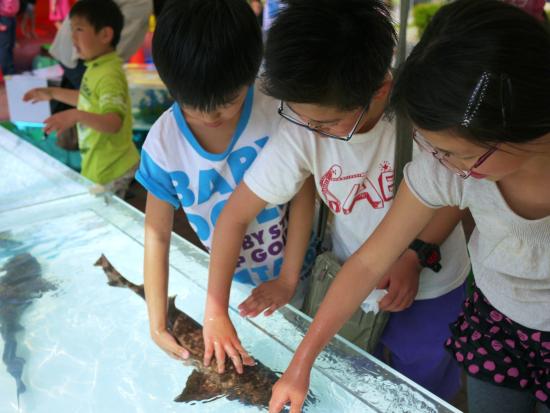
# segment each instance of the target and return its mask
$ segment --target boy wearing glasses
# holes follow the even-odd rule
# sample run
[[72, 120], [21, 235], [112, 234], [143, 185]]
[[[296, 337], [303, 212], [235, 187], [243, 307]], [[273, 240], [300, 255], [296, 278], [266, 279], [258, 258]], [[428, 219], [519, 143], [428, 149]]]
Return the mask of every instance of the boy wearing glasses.
[[[168, 2], [159, 18], [153, 41], [153, 57], [160, 76], [177, 103], [157, 120], [151, 129], [143, 146], [141, 162], [136, 178], [148, 191], [145, 222], [144, 281], [147, 300], [151, 335], [156, 344], [175, 359], [187, 359], [189, 351], [178, 344], [168, 330], [166, 323], [168, 271], [168, 257], [174, 210], [181, 208], [205, 248], [209, 249], [217, 219], [231, 193], [272, 135], [279, 121], [277, 101], [255, 90], [254, 83], [261, 61], [263, 44], [260, 30], [252, 10], [245, 0], [190, 0]], [[306, 185], [300, 196], [295, 197], [289, 209], [288, 203], [264, 205], [248, 226], [235, 251], [238, 259], [227, 282], [227, 289], [233, 280], [256, 288], [246, 303], [248, 309], [271, 312], [290, 301], [303, 274], [302, 266], [311, 230], [311, 215], [313, 186]], [[263, 296], [273, 297], [266, 305]], [[241, 344], [236, 341], [231, 344], [239, 349]], [[253, 361], [245, 359], [245, 365]]]
[[[395, 41], [395, 32], [384, 2], [376, 0], [301, 0], [283, 9], [270, 31], [265, 52], [264, 87], [268, 94], [280, 100], [278, 112], [285, 120], [229, 200], [218, 221], [212, 246], [206, 318], [213, 320], [225, 317], [223, 308], [218, 305], [229, 292], [221, 287], [230, 276], [236, 261], [235, 247], [240, 244], [245, 226], [267, 202], [282, 203], [291, 199], [307, 178], [313, 175], [318, 194], [334, 214], [331, 237], [335, 254], [343, 263], [365, 242], [387, 213], [394, 197], [394, 173], [395, 125], [384, 113], [392, 81], [390, 67]], [[442, 398], [451, 399], [460, 387], [460, 373], [457, 365], [444, 349], [443, 343], [448, 335], [448, 324], [456, 318], [464, 297], [463, 283], [470, 269], [463, 231], [458, 224], [461, 214], [458, 209], [448, 209], [441, 212], [394, 264], [378, 287], [388, 289], [388, 294], [378, 303], [381, 309], [392, 313], [380, 342], [391, 354], [392, 366]], [[219, 366], [226, 353], [232, 352], [230, 329], [213, 329], [205, 322], [206, 364], [211, 360], [213, 347]], [[438, 252], [441, 244], [441, 260], [431, 260]]]

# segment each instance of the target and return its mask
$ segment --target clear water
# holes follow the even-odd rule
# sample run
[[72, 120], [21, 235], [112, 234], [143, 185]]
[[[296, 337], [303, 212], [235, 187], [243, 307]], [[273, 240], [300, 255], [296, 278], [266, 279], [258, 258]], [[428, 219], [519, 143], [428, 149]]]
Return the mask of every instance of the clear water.
[[[36, 412], [91, 411], [201, 411], [259, 411], [222, 398], [210, 403], [193, 405], [172, 403], [173, 398], [181, 392], [192, 369], [172, 360], [154, 346], [149, 337], [145, 302], [129, 290], [109, 287], [101, 268], [92, 266], [96, 259], [104, 252], [120, 272], [136, 283], [140, 283], [142, 263], [142, 246], [130, 239], [122, 232], [91, 211], [84, 211], [76, 214], [13, 228], [9, 234], [9, 239], [18, 242], [0, 252], [0, 267], [16, 254], [28, 251], [41, 265], [44, 278], [59, 286], [56, 291], [46, 293], [27, 308], [21, 320], [24, 330], [18, 333], [18, 355], [26, 360], [23, 378], [28, 390], [22, 394], [20, 402], [21, 411]], [[276, 371], [282, 371], [289, 362], [290, 352], [268, 336], [243, 320], [237, 328], [242, 332], [242, 339], [254, 356]], [[320, 375], [314, 379], [315, 394], [319, 396], [314, 411], [366, 411], [360, 400], [332, 385], [326, 377]], [[204, 305], [204, 291], [181, 274], [172, 274], [172, 289], [179, 292], [178, 307], [199, 319]], [[18, 411], [15, 382], [2, 365], [0, 369], [0, 400], [7, 401], [7, 411]]]
[[74, 172], [50, 157], [37, 151], [29, 144], [20, 139], [14, 139], [14, 135], [0, 127], [0, 138], [2, 145], [0, 145], [0, 212], [15, 208], [22, 207], [87, 192], [86, 187], [82, 184], [83, 180], [79, 180]]
[[[134, 283], [141, 283], [143, 251], [143, 215], [116, 199], [91, 197], [80, 178], [61, 165], [51, 163], [28, 144], [21, 153], [17, 140], [4, 139], [0, 127], [0, 168], [10, 162], [12, 166], [1, 169], [0, 188], [0, 244], [0, 269], [16, 254], [29, 253], [39, 261], [44, 279], [56, 284], [58, 289], [41, 295], [27, 308], [21, 320], [24, 329], [17, 333], [18, 344], [17, 355], [26, 361], [22, 378], [28, 389], [17, 402], [15, 382], [0, 361], [0, 412], [205, 412], [252, 412], [261, 410], [222, 398], [208, 403], [182, 404], [171, 401], [181, 392], [192, 369], [166, 356], [149, 338], [145, 302], [131, 291], [107, 286], [103, 270], [92, 265], [103, 252], [121, 273]], [[304, 410], [310, 412], [457, 412], [453, 408], [347, 342], [336, 338], [318, 360], [312, 374], [311, 389], [317, 401]], [[243, 319], [233, 310], [232, 317], [242, 341], [251, 354], [275, 371], [284, 371], [309, 324], [309, 320], [289, 307], [267, 318]], [[170, 294], [178, 294], [177, 306], [200, 322], [203, 316], [208, 259], [206, 254], [174, 235], [171, 250]], [[232, 309], [246, 297], [247, 291], [233, 288], [231, 298]], [[32, 182], [17, 174], [28, 169], [38, 178]], [[4, 351], [4, 342], [0, 338], [0, 352]]]

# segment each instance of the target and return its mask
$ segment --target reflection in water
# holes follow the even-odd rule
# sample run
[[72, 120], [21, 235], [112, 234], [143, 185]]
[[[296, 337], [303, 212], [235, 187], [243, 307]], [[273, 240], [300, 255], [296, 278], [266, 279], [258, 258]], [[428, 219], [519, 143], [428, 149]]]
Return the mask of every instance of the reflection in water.
[[41, 297], [44, 292], [55, 289], [54, 285], [42, 278], [41, 266], [33, 256], [27, 253], [22, 253], [11, 257], [0, 270], [5, 273], [0, 279], [0, 315], [1, 335], [4, 342], [4, 349], [2, 359], [7, 368], [8, 373], [16, 380], [18, 403], [20, 394], [26, 391], [26, 387], [22, 380], [23, 369], [25, 362], [23, 358], [17, 356], [17, 332], [23, 329], [20, 323], [21, 317], [29, 305], [36, 299]]
[[5, 232], [0, 232], [0, 251], [6, 251], [15, 249], [21, 246], [23, 244], [20, 242], [12, 239], [11, 234], [9, 231], [3, 231]]

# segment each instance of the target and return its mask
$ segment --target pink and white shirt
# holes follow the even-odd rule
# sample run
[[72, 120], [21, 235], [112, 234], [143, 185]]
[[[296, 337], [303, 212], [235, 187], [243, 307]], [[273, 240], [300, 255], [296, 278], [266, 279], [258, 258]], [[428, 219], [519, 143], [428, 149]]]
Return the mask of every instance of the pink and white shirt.
[[[394, 172], [395, 124], [382, 118], [370, 132], [354, 135], [349, 142], [319, 137], [306, 129], [283, 121], [254, 163], [244, 175], [244, 182], [259, 197], [268, 203], [283, 204], [289, 201], [300, 188], [307, 177], [314, 174], [318, 194], [334, 215], [331, 232], [334, 253], [343, 262], [359, 248], [374, 231], [390, 208], [394, 195]], [[459, 225], [441, 247], [443, 268], [438, 274], [426, 268], [421, 274], [417, 299], [437, 298], [461, 285], [468, 274], [470, 266], [463, 231]]]

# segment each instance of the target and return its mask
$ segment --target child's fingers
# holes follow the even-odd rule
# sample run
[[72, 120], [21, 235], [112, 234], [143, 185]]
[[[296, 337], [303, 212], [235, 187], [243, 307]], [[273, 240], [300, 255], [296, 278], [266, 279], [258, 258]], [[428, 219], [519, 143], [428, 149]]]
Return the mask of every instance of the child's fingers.
[[396, 298], [396, 294], [397, 295], [396, 291], [392, 291], [391, 288], [386, 295], [382, 298], [379, 303], [379, 307], [381, 310], [388, 311], [388, 309], [393, 303]]
[[241, 309], [239, 314], [243, 317], [253, 317], [255, 312], [255, 308], [250, 307], [246, 307]]
[[225, 357], [226, 355], [224, 349], [221, 344], [217, 341], [215, 341], [214, 344], [214, 351], [216, 359], [218, 373], [220, 374], [224, 373], [225, 369]]
[[178, 345], [179, 344], [174, 343], [171, 347], [171, 351], [173, 351], [175, 355], [176, 354], [179, 359], [185, 360], [189, 358], [189, 351], [183, 347]]
[[392, 311], [402, 311], [409, 307], [412, 303], [414, 299], [409, 292], [406, 292], [396, 299], [393, 307], [394, 307]]
[[274, 400], [273, 397], [269, 404], [269, 413], [280, 413], [281, 411], [289, 400], [287, 399], [289, 398], [284, 399], [280, 399]]
[[233, 341], [233, 345], [240, 354], [241, 357], [243, 361], [244, 365], [251, 366], [257, 365], [256, 364], [256, 362], [248, 353], [242, 346], [239, 340], [237, 339]]
[[389, 285], [390, 277], [388, 276], [384, 276], [379, 282], [377, 285], [376, 289], [387, 289]]
[[179, 361], [184, 361], [189, 357], [183, 357], [181, 353], [177, 352], [170, 351], [166, 351], [167, 354], [172, 358]]
[[393, 301], [391, 311], [398, 312], [396, 311], [401, 311], [401, 309], [402, 309], [407, 297], [407, 295], [405, 292], [404, 294], [397, 295], [399, 296]]
[[302, 409], [303, 402], [301, 403], [297, 403], [295, 402], [291, 404], [290, 411], [289, 413], [301, 413]]
[[175, 360], [179, 360], [178, 361], [181, 359], [177, 354], [170, 351], [168, 351], [164, 350], [166, 354], [170, 357]]
[[270, 304], [266, 298], [262, 297], [254, 297], [250, 296], [245, 306], [244, 304], [241, 309], [241, 316], [254, 317], [261, 313], [264, 309], [268, 308]]
[[238, 307], [240, 310], [249, 311], [251, 309], [255, 307], [256, 298], [252, 295], [250, 295], [246, 300], [241, 303]]
[[274, 304], [268, 308], [264, 313], [264, 316], [270, 316], [281, 306]]
[[23, 100], [26, 101], [33, 99], [32, 100], [36, 99], [36, 89], [29, 89], [23, 96]]
[[382, 298], [378, 304], [378, 307], [382, 310], [387, 311], [391, 311], [397, 301], [398, 295], [398, 291], [389, 289], [391, 290]]
[[397, 312], [405, 309], [409, 307], [414, 299], [413, 295], [410, 291], [404, 290], [394, 299], [393, 303], [389, 307], [387, 311]]
[[238, 374], [242, 374], [243, 372], [243, 364], [240, 355], [230, 343], [227, 343], [224, 347], [224, 349], [227, 354], [230, 358], [235, 367], [236, 370]]
[[261, 313], [263, 309], [261, 308], [256, 308], [249, 310], [246, 315], [246, 317], [248, 317], [252, 318], [257, 316]]
[[55, 123], [50, 123], [49, 125], [48, 123], [44, 129], [44, 132], [49, 135], [50, 134], [54, 132], [59, 133], [61, 130], [59, 126]]
[[180, 360], [184, 360], [189, 357], [189, 352], [184, 348], [178, 344], [172, 335], [169, 332], [165, 331], [157, 336], [156, 335], [155, 343], [171, 357]]
[[265, 300], [257, 305], [255, 309], [251, 312], [250, 317], [254, 317], [269, 309], [271, 307], [275, 305], [276, 305], [273, 301], [267, 300]]
[[210, 339], [206, 339], [204, 340], [205, 344], [205, 351], [203, 361], [204, 364], [207, 368], [210, 364], [213, 356], [214, 350], [214, 348]]

